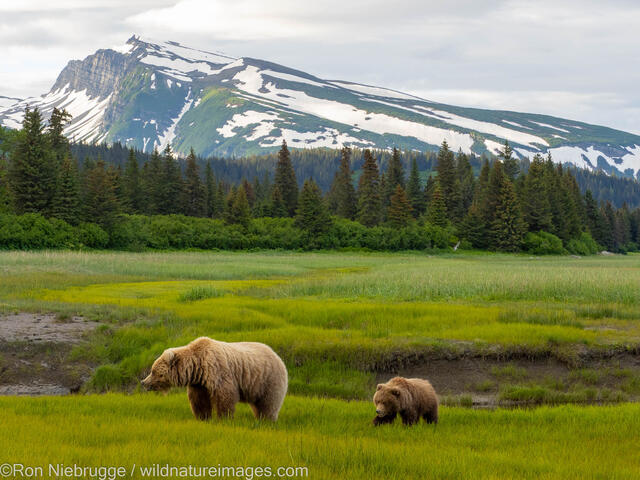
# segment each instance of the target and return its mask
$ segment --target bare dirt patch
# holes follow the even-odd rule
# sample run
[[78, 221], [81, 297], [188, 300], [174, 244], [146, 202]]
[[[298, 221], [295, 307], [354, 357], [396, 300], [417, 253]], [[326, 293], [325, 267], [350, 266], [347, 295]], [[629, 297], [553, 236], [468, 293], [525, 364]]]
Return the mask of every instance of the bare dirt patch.
[[[515, 359], [504, 361], [479, 357], [465, 357], [454, 359], [434, 359], [419, 364], [377, 374], [377, 382], [385, 382], [394, 376], [415, 377], [429, 379], [442, 399], [449, 400], [464, 399], [463, 404], [480, 408], [526, 404], [532, 402], [507, 400], [503, 399], [505, 390], [516, 388], [543, 388], [549, 392], [548, 398], [554, 398], [554, 394], [574, 394], [581, 391], [608, 391], [610, 401], [630, 400], [640, 402], [640, 356], [631, 353], [617, 355], [607, 358], [594, 358], [583, 362], [578, 369], [553, 358], [538, 358], [533, 360]], [[596, 396], [591, 401], [597, 402], [600, 397]]]
[[86, 321], [81, 317], [67, 317], [50, 314], [20, 313], [16, 314], [0, 316], [0, 395], [63, 395], [79, 391], [83, 383], [89, 378], [91, 371], [90, 365], [69, 361], [69, 355], [73, 346], [84, 341], [85, 335], [97, 327], [99, 323]]

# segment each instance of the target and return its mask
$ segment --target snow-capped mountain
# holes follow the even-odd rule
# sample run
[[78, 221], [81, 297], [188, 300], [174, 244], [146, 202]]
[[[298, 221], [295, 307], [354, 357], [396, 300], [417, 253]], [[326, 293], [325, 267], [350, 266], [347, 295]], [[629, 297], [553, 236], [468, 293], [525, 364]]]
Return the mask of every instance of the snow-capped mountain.
[[8, 97], [0, 95], [0, 111], [4, 109], [6, 109], [21, 101], [22, 100], [18, 98]]
[[120, 142], [149, 152], [155, 147], [163, 148], [170, 143], [177, 152], [185, 154], [192, 146], [199, 155], [238, 155], [274, 151], [284, 138], [292, 148], [322, 147], [339, 148], [343, 146], [434, 150], [446, 139], [452, 149], [481, 154], [487, 152], [496, 153], [507, 139], [519, 157], [550, 153], [556, 161], [638, 178], [640, 174], [640, 136], [604, 127], [543, 115], [448, 106], [393, 90], [344, 81], [324, 80], [303, 72], [265, 61], [251, 58], [236, 58], [186, 47], [174, 42], [153, 42], [133, 35], [121, 48], [100, 50], [81, 61], [71, 61], [63, 70], [49, 93], [37, 98], [29, 98], [12, 105], [0, 101], [0, 123], [11, 128], [19, 127], [25, 106], [39, 107], [47, 115], [54, 107], [65, 108], [73, 117], [65, 133], [77, 142]]

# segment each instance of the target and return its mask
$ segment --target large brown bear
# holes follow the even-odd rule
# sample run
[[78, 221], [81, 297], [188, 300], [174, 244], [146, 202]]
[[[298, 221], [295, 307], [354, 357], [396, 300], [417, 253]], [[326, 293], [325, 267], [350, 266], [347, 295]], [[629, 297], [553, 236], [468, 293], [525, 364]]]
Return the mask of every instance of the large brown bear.
[[213, 407], [217, 410], [218, 417], [233, 417], [236, 402], [245, 402], [250, 404], [256, 418], [277, 420], [280, 409], [287, 391], [288, 379], [286, 367], [278, 355], [269, 346], [259, 343], [247, 342], [229, 343], [218, 341], [205, 337], [200, 337], [185, 346], [167, 349], [154, 363], [150, 374], [141, 382], [144, 387], [151, 390], [167, 391], [171, 386], [187, 386], [188, 396], [193, 413], [198, 419], [205, 420], [211, 418]]
[[427, 423], [438, 423], [438, 398], [431, 384], [426, 380], [415, 378], [408, 379], [401, 377], [396, 377], [383, 384], [378, 384], [373, 399], [376, 409], [376, 416], [373, 421], [374, 426], [393, 422], [398, 413], [405, 425], [411, 425], [417, 423], [422, 416]]

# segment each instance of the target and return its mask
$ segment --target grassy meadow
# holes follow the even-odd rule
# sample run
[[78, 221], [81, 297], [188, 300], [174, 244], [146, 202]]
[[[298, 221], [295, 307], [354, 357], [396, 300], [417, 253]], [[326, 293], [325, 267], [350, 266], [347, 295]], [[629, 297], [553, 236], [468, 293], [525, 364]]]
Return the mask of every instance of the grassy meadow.
[[[0, 252], [0, 310], [4, 312], [54, 312], [63, 321], [75, 314], [102, 324], [68, 352], [65, 361], [85, 363], [95, 367], [80, 396], [32, 398], [0, 397], [0, 462], [10, 459], [29, 464], [76, 462], [88, 465], [147, 463], [261, 465], [305, 465], [311, 478], [634, 478], [640, 469], [636, 431], [640, 425], [640, 406], [626, 401], [640, 399], [640, 375], [626, 363], [640, 352], [640, 256], [586, 257], [539, 257], [466, 253], [434, 256], [424, 254], [169, 252], [165, 253], [57, 252]], [[225, 341], [253, 340], [270, 344], [288, 364], [291, 390], [277, 425], [256, 424], [243, 407], [234, 421], [199, 423], [192, 419], [184, 391], [165, 396], [139, 393], [138, 381], [165, 348], [185, 344], [201, 334]], [[438, 426], [373, 428], [371, 396], [379, 377], [434, 363], [463, 365], [466, 360], [488, 361], [487, 377], [459, 388], [481, 396], [488, 392], [504, 403], [553, 405], [530, 409], [472, 411], [470, 393], [446, 397]], [[549, 361], [568, 370], [563, 379], [545, 369]], [[528, 364], [543, 366], [543, 373], [528, 370]], [[607, 359], [606, 369], [597, 360]]]

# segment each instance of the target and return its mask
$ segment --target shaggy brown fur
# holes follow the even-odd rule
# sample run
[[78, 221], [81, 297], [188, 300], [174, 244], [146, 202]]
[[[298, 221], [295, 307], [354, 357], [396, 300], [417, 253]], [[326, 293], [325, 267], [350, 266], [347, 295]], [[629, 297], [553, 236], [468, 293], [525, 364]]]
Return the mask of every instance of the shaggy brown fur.
[[196, 418], [205, 420], [210, 418], [215, 407], [218, 417], [233, 417], [237, 401], [249, 403], [256, 417], [276, 420], [287, 391], [288, 379], [286, 367], [278, 355], [269, 346], [259, 343], [247, 342], [229, 343], [217, 341], [206, 337], [201, 337], [182, 347], [168, 349], [154, 362], [150, 374], [141, 382], [144, 387], [151, 390], [165, 391], [174, 386], [187, 386], [191, 408]]
[[438, 398], [431, 384], [426, 380], [414, 378], [408, 379], [401, 377], [396, 377], [383, 384], [379, 384], [373, 398], [377, 415], [373, 421], [374, 426], [393, 422], [398, 413], [405, 425], [411, 425], [417, 423], [422, 416], [427, 423], [438, 423]]

